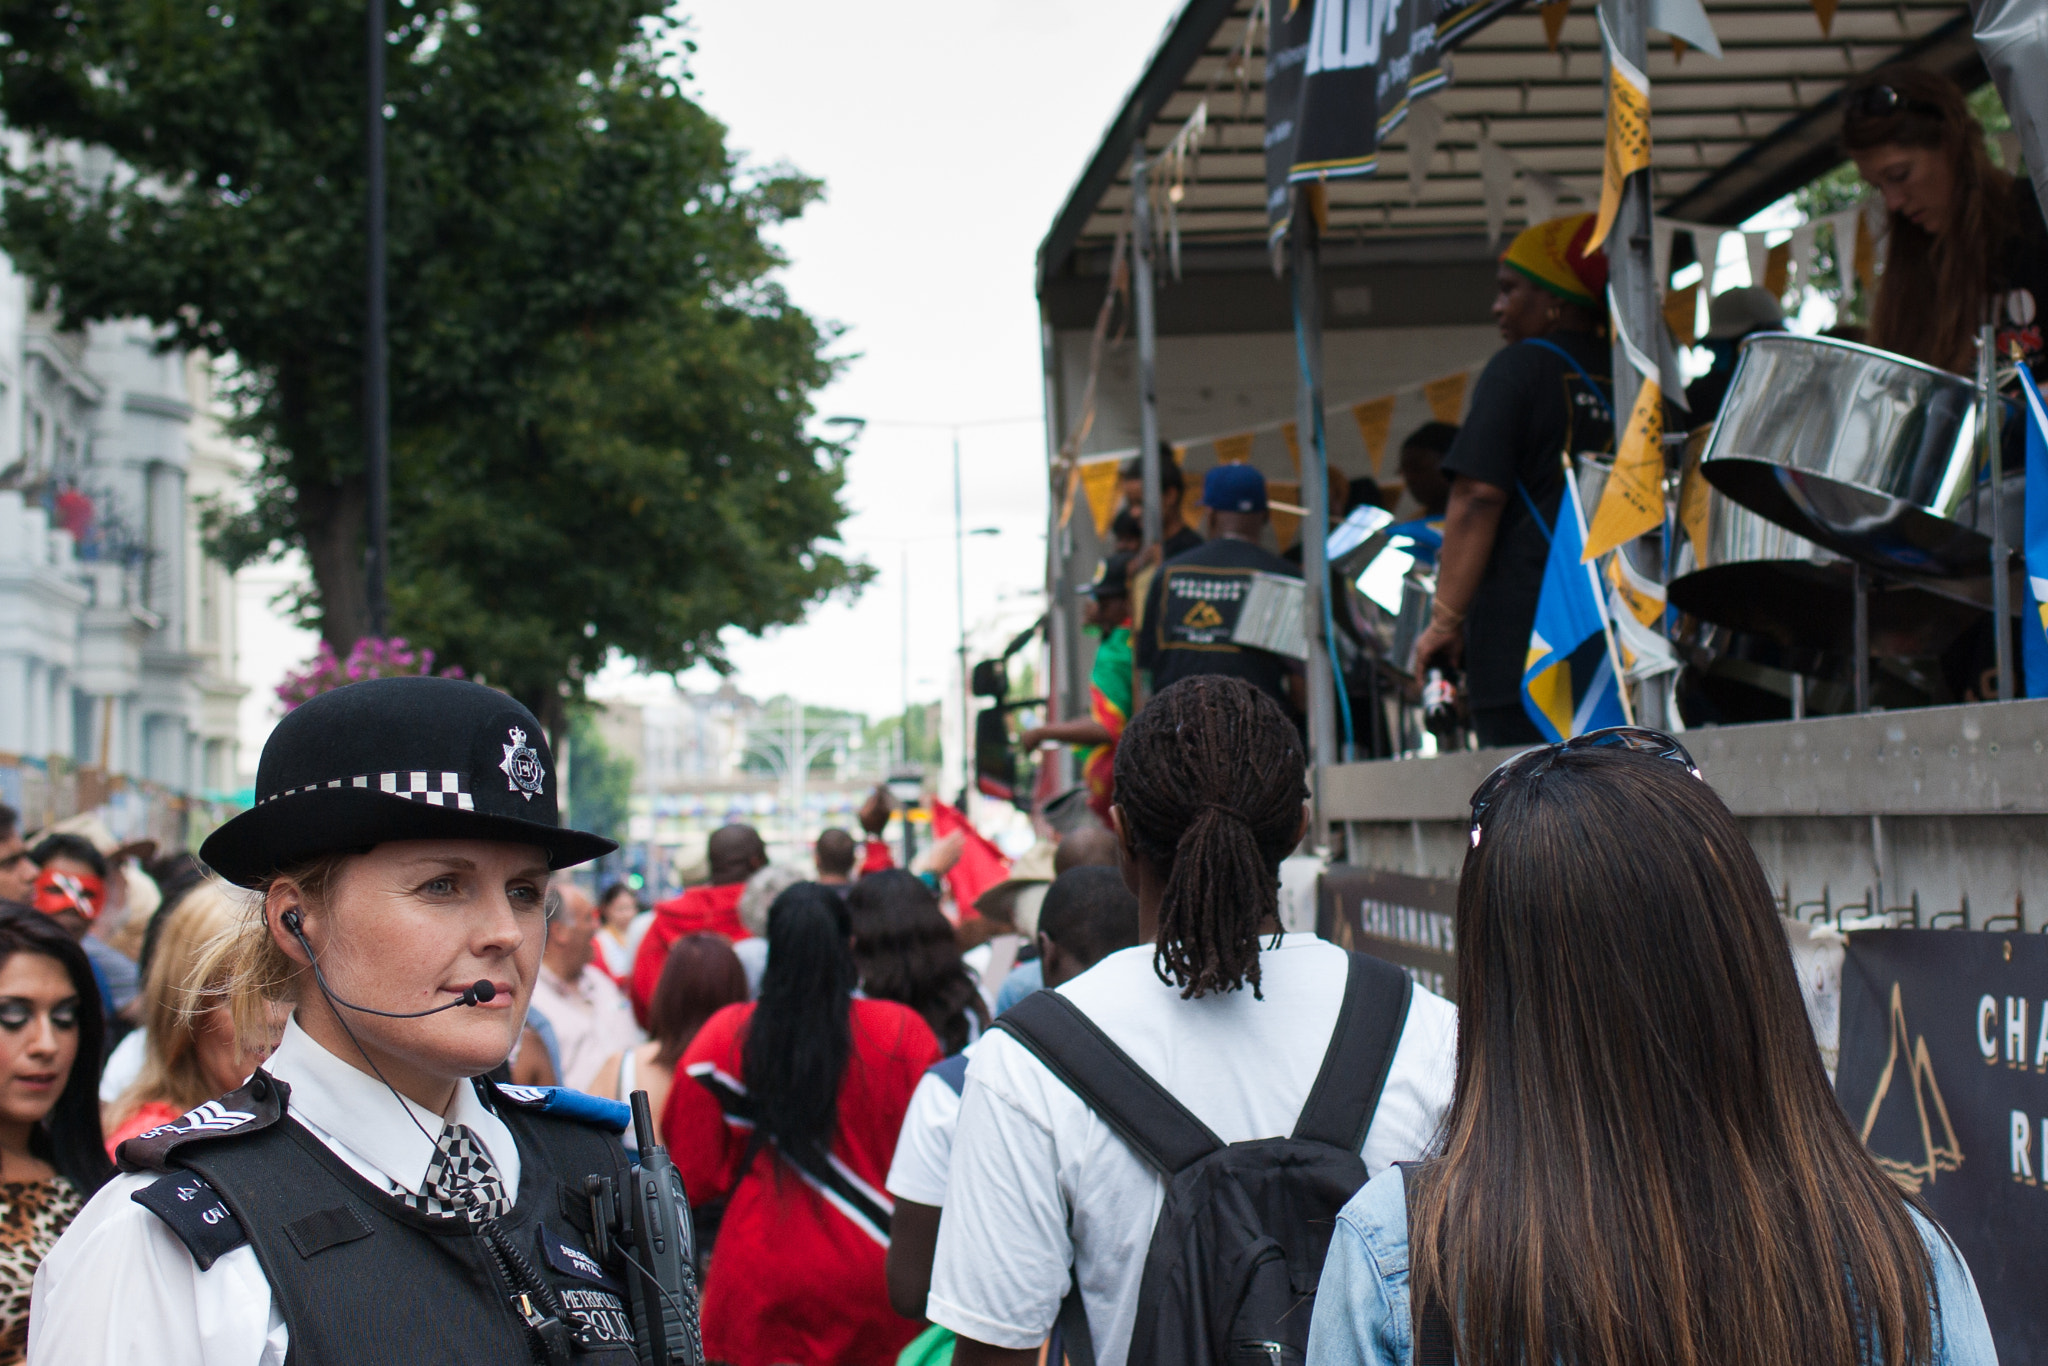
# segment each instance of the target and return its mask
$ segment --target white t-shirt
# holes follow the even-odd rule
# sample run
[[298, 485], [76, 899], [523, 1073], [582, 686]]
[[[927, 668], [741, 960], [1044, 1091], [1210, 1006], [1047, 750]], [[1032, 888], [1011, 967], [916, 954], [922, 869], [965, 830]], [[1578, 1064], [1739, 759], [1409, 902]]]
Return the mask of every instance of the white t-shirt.
[[[919, 1081], [908, 1106], [885, 1185], [889, 1196], [938, 1208], [944, 1204], [953, 1143], [961, 1108], [961, 1096], [937, 1071], [928, 1071]], [[983, 1045], [981, 1039], [963, 1049], [961, 1057], [972, 1059]]]
[[[1132, 1335], [1143, 1267], [1165, 1182], [1016, 1039], [994, 1030], [970, 1065], [954, 1142], [927, 1313], [932, 1321], [969, 1338], [1010, 1349], [1030, 1348], [1045, 1340], [1075, 1271], [1101, 1366], [1123, 1366]], [[1290, 934], [1260, 955], [1263, 1001], [1248, 989], [1185, 1001], [1155, 974], [1150, 944], [1119, 951], [1059, 989], [1137, 1063], [1227, 1143], [1291, 1134], [1321, 1064], [1344, 994], [1349, 962], [1343, 950], [1307, 934]], [[1454, 1081], [1456, 1012], [1448, 1002], [1418, 986], [1362, 1154], [1369, 1174], [1422, 1154], [1439, 1127]]]

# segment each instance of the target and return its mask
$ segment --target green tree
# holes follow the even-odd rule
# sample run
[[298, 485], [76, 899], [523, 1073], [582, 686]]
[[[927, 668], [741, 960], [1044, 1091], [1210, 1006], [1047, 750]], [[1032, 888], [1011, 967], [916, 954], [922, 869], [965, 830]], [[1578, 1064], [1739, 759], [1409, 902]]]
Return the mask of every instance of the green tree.
[[[767, 279], [779, 260], [761, 230], [801, 211], [818, 186], [789, 173], [747, 176], [724, 147], [723, 129], [686, 96], [680, 72], [690, 46], [654, 0], [501, 0], [489, 6], [391, 0], [387, 104], [395, 628], [519, 696], [556, 730], [583, 671], [616, 649], [656, 671], [720, 659], [716, 631], [794, 621], [817, 596], [860, 582], [859, 570], [815, 544], [837, 528], [844, 450], [805, 437], [810, 395], [831, 373], [826, 336]], [[157, 0], [0, 0], [0, 116], [35, 140], [38, 153], [7, 177], [0, 241], [70, 323], [137, 315], [163, 325], [167, 343], [232, 358], [236, 424], [262, 451], [251, 508], [213, 518], [212, 545], [232, 564], [302, 547], [314, 574], [300, 611], [341, 654], [366, 630], [361, 386], [364, 236], [362, 7], [325, 0], [244, 0], [166, 5]], [[108, 148], [124, 170], [65, 153], [65, 142]]]
[[589, 706], [579, 706], [569, 711], [569, 748], [568, 755], [570, 806], [567, 819], [577, 828], [622, 842], [627, 836], [635, 765], [630, 757], [618, 755], [607, 746]]

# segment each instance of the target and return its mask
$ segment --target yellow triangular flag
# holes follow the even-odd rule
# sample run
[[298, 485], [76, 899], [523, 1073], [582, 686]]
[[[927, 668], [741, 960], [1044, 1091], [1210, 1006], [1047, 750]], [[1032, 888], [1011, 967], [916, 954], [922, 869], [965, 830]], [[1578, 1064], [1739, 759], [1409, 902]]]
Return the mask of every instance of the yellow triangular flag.
[[1396, 400], [1394, 396], [1390, 395], [1353, 405], [1351, 410], [1376, 473], [1383, 467]]
[[1629, 563], [1626, 554], [1617, 554], [1609, 558], [1607, 576], [1621, 600], [1639, 623], [1654, 628], [1664, 613], [1667, 597], [1666, 587], [1648, 579]]
[[1434, 418], [1438, 421], [1454, 425], [1461, 419], [1470, 372], [1459, 372], [1427, 382], [1423, 386], [1423, 394]]
[[1663, 317], [1675, 340], [1682, 346], [1691, 347], [1696, 341], [1698, 282], [1683, 288], [1670, 291], [1663, 304]]
[[1539, 9], [1548, 48], [1552, 53], [1558, 50], [1561, 32], [1570, 8], [1570, 0], [1548, 0]]
[[1301, 472], [1301, 456], [1297, 425], [1292, 422], [1283, 423], [1280, 430], [1291, 458], [1295, 475], [1299, 476]]
[[1594, 229], [1585, 249], [1589, 253], [1605, 243], [1619, 208], [1625, 182], [1630, 175], [1648, 168], [1651, 160], [1649, 83], [1647, 77], [1610, 48], [1607, 110], [1601, 199]]
[[1704, 449], [1710, 427], [1702, 427], [1689, 435], [1678, 498], [1678, 519], [1693, 549], [1695, 568], [1705, 565], [1709, 528], [1711, 489], [1700, 470], [1700, 456]]
[[1187, 448], [1186, 443], [1175, 443], [1170, 447], [1174, 461], [1177, 467], [1184, 465]]
[[[1279, 549], [1284, 551], [1295, 543], [1302, 518], [1298, 513], [1271, 506], [1269, 515]], [[1276, 501], [1300, 507], [1300, 484], [1274, 481], [1268, 484], [1269, 503]]]
[[1119, 470], [1121, 462], [1115, 458], [1081, 463], [1079, 468], [1085, 494], [1098, 538], [1106, 536], [1113, 517], [1120, 490]]
[[1762, 285], [1773, 297], [1782, 298], [1789, 285], [1791, 246], [1790, 240], [1768, 248], [1765, 272]]
[[1663, 398], [1658, 384], [1646, 377], [1642, 381], [1626, 430], [1589, 531], [1582, 561], [1589, 562], [1627, 541], [1662, 525], [1664, 518], [1662, 437], [1663, 433]]
[[1831, 36], [1832, 20], [1838, 7], [1838, 0], [1810, 0], [1814, 12], [1819, 20], [1824, 36]]
[[1255, 433], [1243, 433], [1236, 435], [1218, 438], [1213, 442], [1219, 464], [1240, 464], [1249, 462], [1255, 441]]

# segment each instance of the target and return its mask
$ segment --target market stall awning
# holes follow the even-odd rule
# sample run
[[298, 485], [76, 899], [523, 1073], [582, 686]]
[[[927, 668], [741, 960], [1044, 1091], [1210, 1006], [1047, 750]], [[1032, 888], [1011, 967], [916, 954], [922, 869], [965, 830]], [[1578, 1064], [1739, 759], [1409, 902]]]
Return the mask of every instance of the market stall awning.
[[[1827, 31], [1805, 0], [1706, 0], [1724, 55], [1720, 60], [1653, 36], [1647, 69], [1653, 83], [1654, 196], [1657, 212], [1696, 222], [1733, 225], [1836, 164], [1840, 90], [1854, 75], [1901, 58], [1941, 70], [1970, 87], [1985, 79], [1964, 4], [1926, 0], [1842, 0]], [[1479, 257], [1490, 249], [1481, 139], [1491, 142], [1496, 183], [1506, 166], [1515, 174], [1505, 229], [1527, 222], [1529, 200], [1564, 191], [1566, 211], [1597, 203], [1604, 133], [1602, 65], [1593, 5], [1575, 0], [1552, 47], [1536, 4], [1513, 5], [1466, 32], [1451, 54], [1452, 85], [1431, 97], [1444, 121], [1420, 192], [1410, 187], [1408, 142], [1416, 119], [1388, 136], [1376, 177], [1330, 181], [1327, 247], [1379, 262]], [[1138, 129], [1156, 159], [1205, 105], [1207, 132], [1172, 215], [1184, 270], [1243, 269], [1262, 258], [1265, 235], [1263, 41], [1243, 55], [1255, 0], [1189, 0], [1120, 110], [1040, 248], [1040, 294], [1062, 279], [1101, 275], [1130, 201], [1130, 144]]]

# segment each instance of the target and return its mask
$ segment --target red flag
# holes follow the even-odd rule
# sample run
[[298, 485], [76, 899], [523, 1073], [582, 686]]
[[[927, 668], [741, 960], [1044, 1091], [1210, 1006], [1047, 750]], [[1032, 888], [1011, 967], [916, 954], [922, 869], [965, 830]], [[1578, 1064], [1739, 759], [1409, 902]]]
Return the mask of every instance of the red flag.
[[961, 919], [975, 915], [973, 903], [980, 895], [1007, 878], [1011, 861], [971, 825], [960, 811], [935, 799], [931, 804], [933, 836], [942, 839], [957, 831], [964, 833], [965, 842], [960, 858], [945, 875]]

